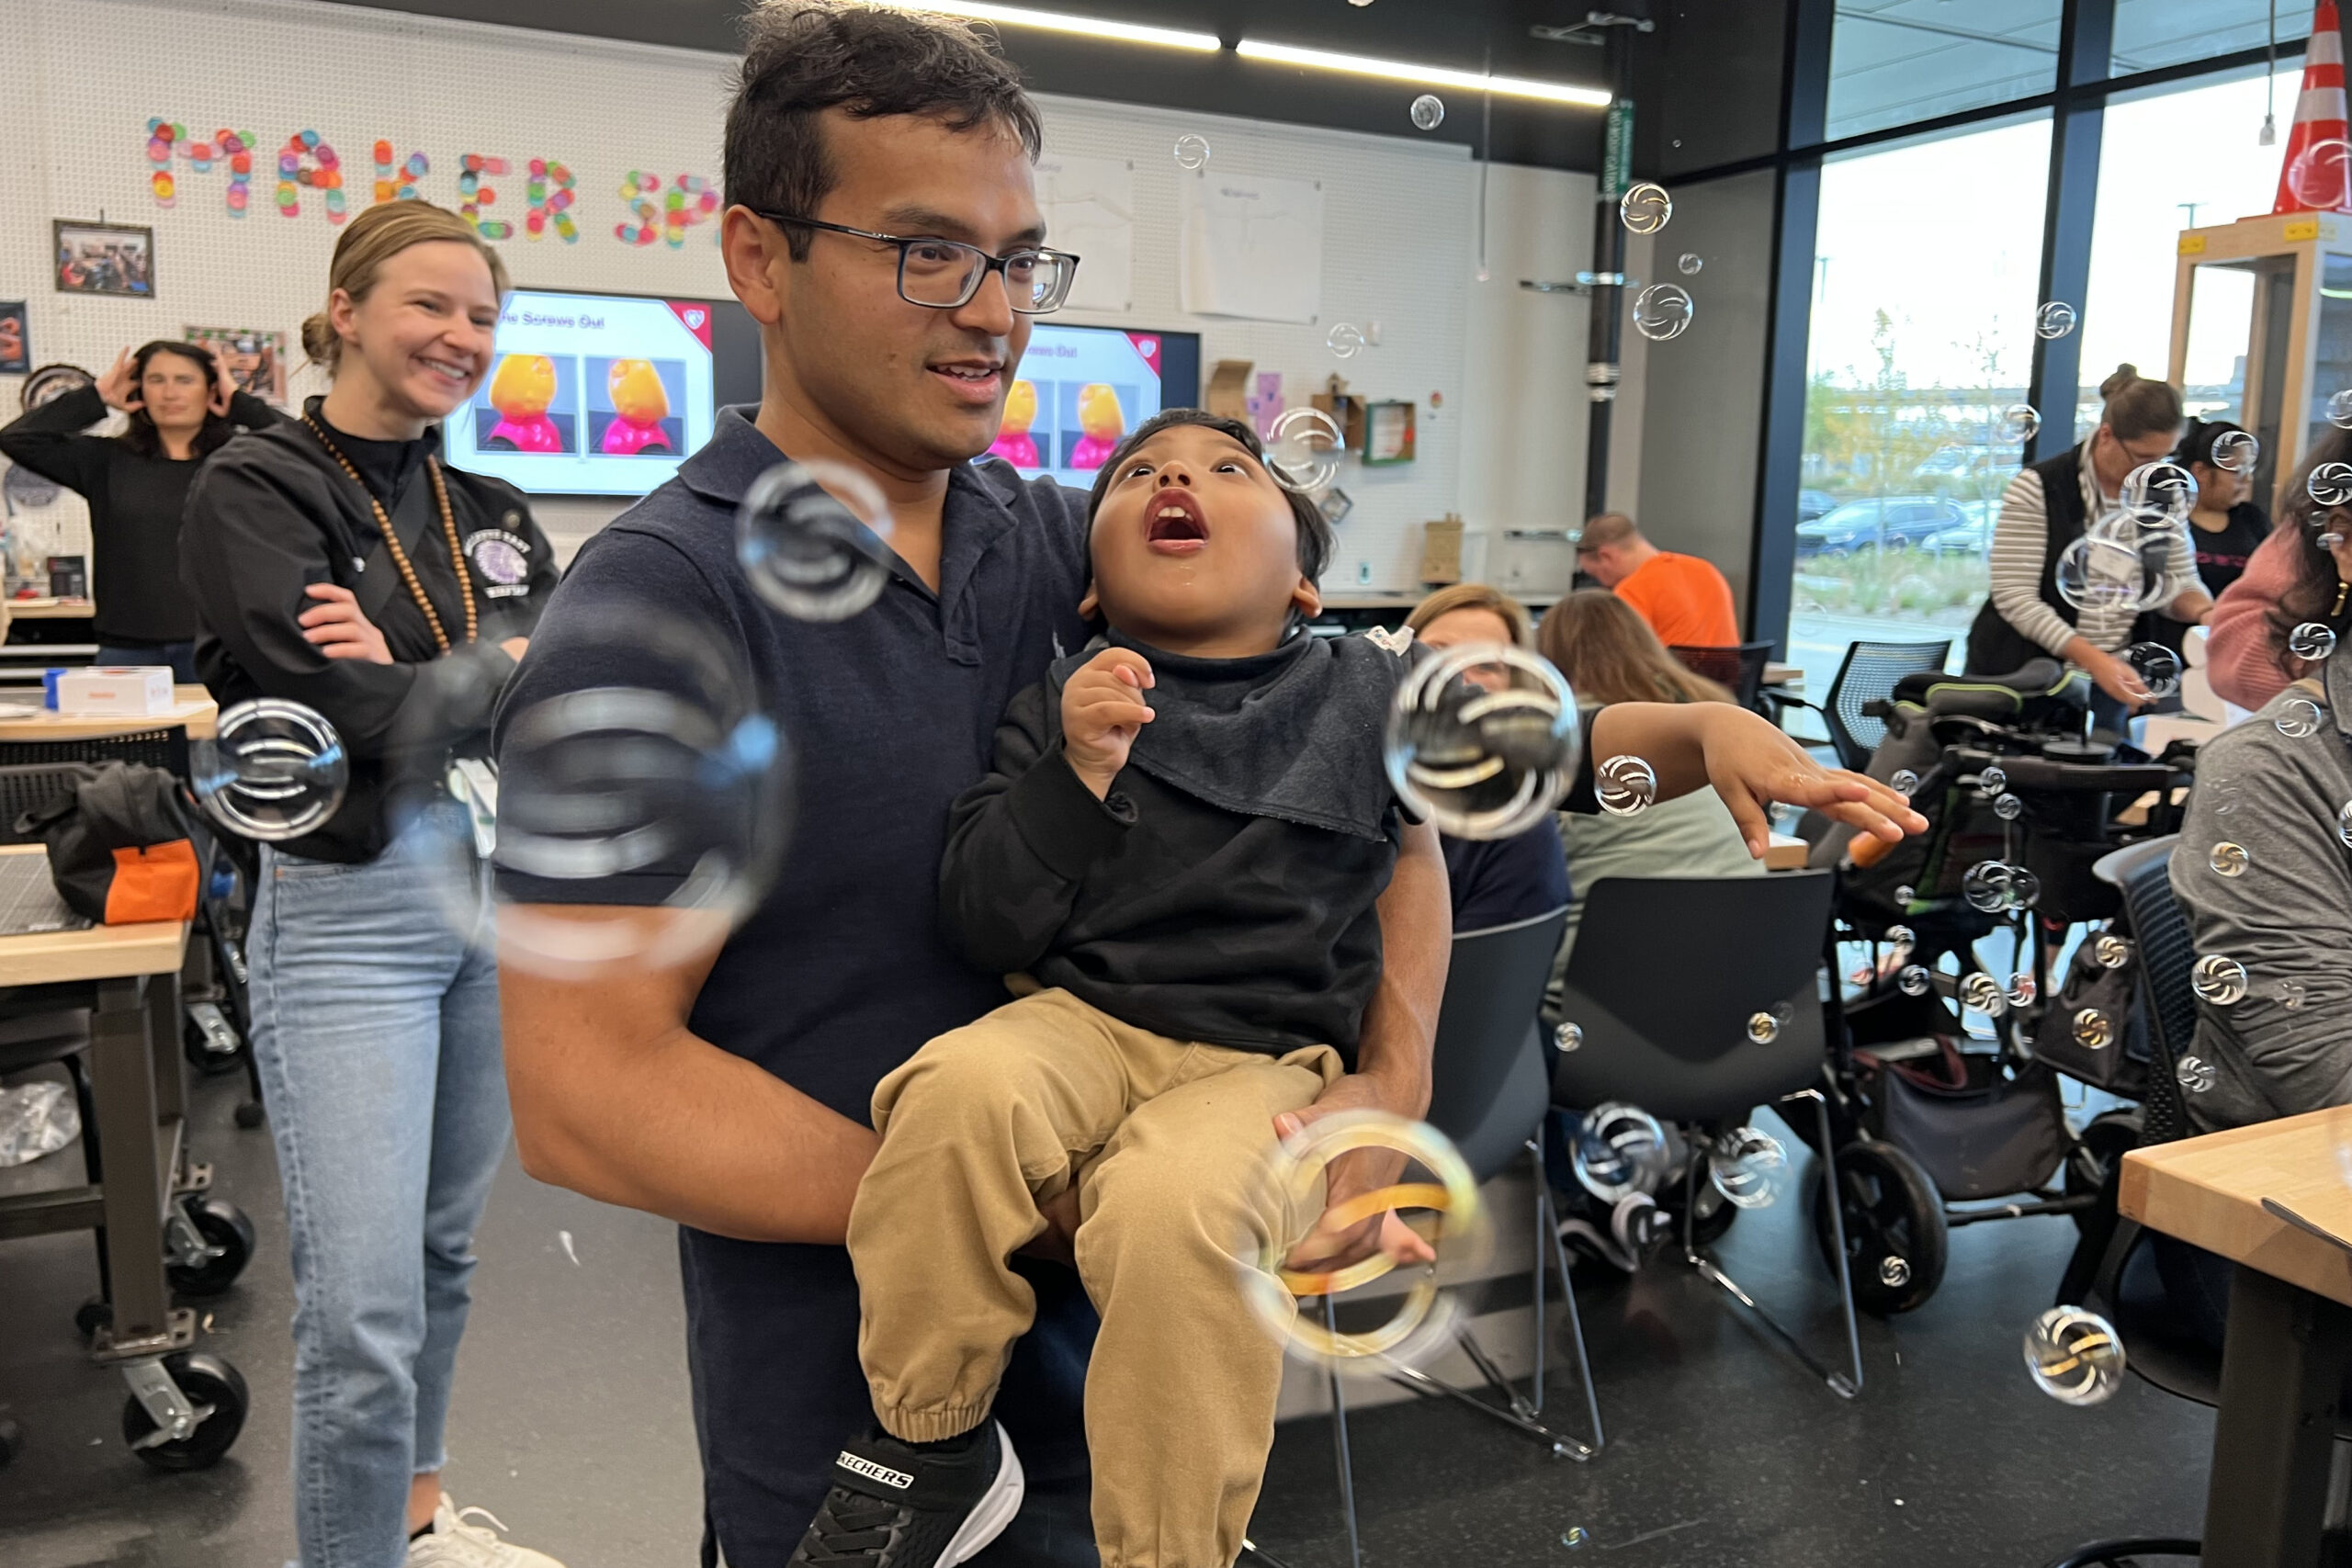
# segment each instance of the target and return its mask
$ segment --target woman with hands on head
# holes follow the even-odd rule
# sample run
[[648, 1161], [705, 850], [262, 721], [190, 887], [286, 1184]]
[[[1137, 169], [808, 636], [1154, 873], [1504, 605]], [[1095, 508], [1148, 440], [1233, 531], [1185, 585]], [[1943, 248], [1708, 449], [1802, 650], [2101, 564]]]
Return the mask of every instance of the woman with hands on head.
[[[0, 431], [0, 454], [83, 495], [89, 504], [98, 664], [169, 665], [180, 682], [195, 682], [196, 609], [180, 581], [178, 537], [185, 497], [202, 460], [227, 444], [240, 428], [263, 429], [280, 417], [266, 402], [237, 390], [220, 359], [198, 344], [158, 339], [134, 350], [125, 347], [97, 382], [37, 407]], [[85, 434], [114, 412], [129, 415], [127, 428], [115, 436]]]

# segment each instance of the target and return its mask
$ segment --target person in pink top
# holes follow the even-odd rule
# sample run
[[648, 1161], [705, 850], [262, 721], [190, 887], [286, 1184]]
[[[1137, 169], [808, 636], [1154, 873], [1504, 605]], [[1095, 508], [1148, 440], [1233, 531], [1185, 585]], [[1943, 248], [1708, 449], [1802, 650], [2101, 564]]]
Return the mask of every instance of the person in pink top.
[[2343, 632], [2352, 576], [2352, 505], [2322, 509], [2308, 497], [2307, 474], [2317, 464], [2352, 459], [2352, 434], [2331, 431], [2285, 488], [2277, 527], [2252, 554], [2243, 575], [2220, 596], [2209, 619], [2206, 669], [2211, 690], [2227, 701], [2244, 708], [2259, 708], [2290, 683], [2315, 667], [2288, 652], [2287, 635], [2298, 625], [2312, 621]]

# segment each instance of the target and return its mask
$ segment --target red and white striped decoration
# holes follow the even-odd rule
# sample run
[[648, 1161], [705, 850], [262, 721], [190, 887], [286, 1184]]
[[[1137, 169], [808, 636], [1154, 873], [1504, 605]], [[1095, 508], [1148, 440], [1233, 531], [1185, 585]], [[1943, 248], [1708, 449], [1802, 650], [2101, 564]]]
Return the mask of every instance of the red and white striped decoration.
[[2352, 143], [2347, 143], [2347, 111], [2342, 40], [2335, 0], [2318, 0], [2305, 61], [2305, 67], [2284, 155], [2274, 214], [2317, 210], [2352, 211]]

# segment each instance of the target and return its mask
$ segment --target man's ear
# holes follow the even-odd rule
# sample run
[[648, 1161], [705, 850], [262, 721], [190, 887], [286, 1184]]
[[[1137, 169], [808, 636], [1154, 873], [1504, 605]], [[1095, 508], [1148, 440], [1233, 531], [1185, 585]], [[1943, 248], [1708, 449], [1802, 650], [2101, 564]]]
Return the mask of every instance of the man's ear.
[[1302, 575], [1293, 592], [1291, 601], [1301, 616], [1307, 620], [1313, 620], [1321, 614], [1322, 606], [1318, 585], [1311, 580]]
[[782, 231], [741, 206], [729, 207], [722, 216], [720, 235], [723, 263], [730, 289], [755, 321], [764, 325], [775, 325], [782, 318], [783, 303], [776, 278], [778, 265], [789, 267], [791, 257]]

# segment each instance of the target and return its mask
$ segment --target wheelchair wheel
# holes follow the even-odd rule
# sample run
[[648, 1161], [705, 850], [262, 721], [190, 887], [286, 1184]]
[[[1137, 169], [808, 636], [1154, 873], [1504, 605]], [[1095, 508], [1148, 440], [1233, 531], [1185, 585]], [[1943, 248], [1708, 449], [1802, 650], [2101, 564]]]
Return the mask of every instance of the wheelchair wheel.
[[[2098, 1193], [2125, 1152], [2137, 1146], [2142, 1134], [2142, 1115], [2137, 1110], [2101, 1112], [2086, 1125], [2075, 1147], [2069, 1151], [2064, 1166], [2064, 1189], [2068, 1196]], [[2070, 1215], [2078, 1230], [2086, 1232], [2093, 1212], [2084, 1209]]]
[[[1882, 1317], [1914, 1310], [1931, 1297], [1946, 1271], [1948, 1234], [1939, 1193], [1916, 1162], [1894, 1145], [1865, 1138], [1841, 1147], [1836, 1158], [1850, 1289], [1856, 1306]], [[1827, 1187], [1817, 1162], [1810, 1178], [1810, 1205], [1816, 1241], [1825, 1262], [1835, 1272], [1837, 1259]]]
[[211, 1413], [185, 1438], [142, 1448], [138, 1443], [155, 1431], [155, 1424], [135, 1396], [126, 1402], [122, 1421], [123, 1438], [139, 1459], [157, 1471], [180, 1472], [206, 1469], [218, 1462], [240, 1436], [250, 1401], [243, 1379], [232, 1365], [205, 1353], [178, 1352], [164, 1359], [164, 1368], [187, 1399], [198, 1407], [209, 1407]]

